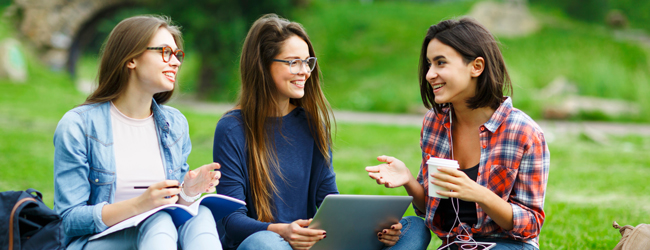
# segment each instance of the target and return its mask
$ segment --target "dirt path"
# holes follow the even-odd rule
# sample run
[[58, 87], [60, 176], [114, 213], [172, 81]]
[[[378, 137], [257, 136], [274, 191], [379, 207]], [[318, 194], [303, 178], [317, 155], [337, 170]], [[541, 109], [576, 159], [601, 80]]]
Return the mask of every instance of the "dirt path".
[[[547, 135], [560, 136], [567, 134], [575, 134], [582, 133], [598, 141], [607, 139], [601, 138], [607, 135], [624, 135], [633, 134], [646, 136], [650, 136], [650, 124], [635, 124], [600, 122], [575, 122], [565, 121], [537, 120], [538, 124], [540, 125]], [[417, 114], [398, 114], [382, 113], [358, 112], [335, 110], [334, 115], [337, 122], [344, 123], [375, 124], [421, 127], [422, 123], [423, 115]], [[211, 103], [198, 101], [188, 98], [180, 97], [171, 101], [170, 105], [189, 109], [201, 113], [214, 114], [221, 115], [234, 106], [231, 104]]]

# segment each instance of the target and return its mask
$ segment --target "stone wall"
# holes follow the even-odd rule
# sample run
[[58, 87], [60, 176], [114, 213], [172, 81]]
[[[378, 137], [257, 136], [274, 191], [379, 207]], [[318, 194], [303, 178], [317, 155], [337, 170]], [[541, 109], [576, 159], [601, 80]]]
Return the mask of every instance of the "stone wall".
[[7, 9], [7, 15], [15, 17], [17, 23], [19, 32], [38, 50], [42, 60], [55, 69], [63, 69], [67, 62], [69, 55], [69, 49], [77, 35], [88, 21], [92, 20], [95, 15], [109, 9], [122, 8], [123, 6], [137, 4], [145, 0], [14, 0], [14, 4]]

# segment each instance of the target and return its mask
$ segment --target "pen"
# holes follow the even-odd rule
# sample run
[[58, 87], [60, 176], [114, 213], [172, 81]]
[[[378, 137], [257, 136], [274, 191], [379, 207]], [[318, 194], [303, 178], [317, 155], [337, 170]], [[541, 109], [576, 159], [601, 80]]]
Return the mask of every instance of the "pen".
[[[134, 186], [134, 189], [147, 189], [150, 187], [148, 186]], [[179, 186], [170, 186], [166, 187], [167, 189], [172, 188], [179, 188]]]

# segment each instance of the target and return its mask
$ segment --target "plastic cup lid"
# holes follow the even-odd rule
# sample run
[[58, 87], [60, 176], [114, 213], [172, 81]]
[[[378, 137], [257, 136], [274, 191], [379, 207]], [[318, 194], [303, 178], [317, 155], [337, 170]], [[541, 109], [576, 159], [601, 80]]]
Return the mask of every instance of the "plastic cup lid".
[[449, 167], [458, 168], [459, 166], [457, 161], [448, 159], [431, 157], [427, 162], [427, 164], [432, 165], [444, 167]]

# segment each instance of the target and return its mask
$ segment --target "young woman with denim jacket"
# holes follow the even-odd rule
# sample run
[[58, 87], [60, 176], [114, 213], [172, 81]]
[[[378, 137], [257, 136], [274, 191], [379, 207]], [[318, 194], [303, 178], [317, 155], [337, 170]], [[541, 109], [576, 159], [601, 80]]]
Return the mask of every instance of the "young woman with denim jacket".
[[[189, 205], [205, 192], [214, 192], [220, 176], [219, 164], [211, 163], [190, 171], [186, 161], [191, 149], [187, 119], [177, 110], [163, 105], [172, 95], [175, 85], [176, 75], [184, 56], [180, 31], [166, 17], [148, 16], [138, 16], [123, 20], [113, 29], [104, 47], [99, 70], [99, 86], [87, 99], [85, 103], [67, 112], [60, 121], [54, 135], [55, 154], [54, 158], [55, 210], [62, 216], [68, 249], [176, 249], [180, 246], [184, 249], [221, 249], [215, 222], [209, 209], [201, 206], [197, 215], [177, 229], [166, 212], [157, 212], [136, 227], [126, 229], [89, 242], [89, 237], [105, 230], [109, 227], [126, 219], [162, 205], [176, 203]], [[135, 186], [144, 186], [141, 190]]]

